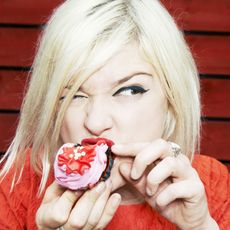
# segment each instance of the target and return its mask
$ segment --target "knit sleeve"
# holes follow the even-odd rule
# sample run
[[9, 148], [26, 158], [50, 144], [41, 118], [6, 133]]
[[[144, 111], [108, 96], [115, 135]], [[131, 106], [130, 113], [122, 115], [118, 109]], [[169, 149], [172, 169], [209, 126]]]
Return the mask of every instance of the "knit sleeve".
[[197, 170], [201, 179], [204, 184], [207, 196], [209, 210], [212, 216], [216, 221], [221, 229], [225, 230], [229, 228], [230, 224], [230, 175], [227, 167], [222, 164], [218, 161], [212, 158], [205, 156], [197, 156], [194, 160], [193, 165]]
[[10, 171], [6, 176], [0, 183], [0, 221], [2, 229], [25, 229], [26, 223], [27, 210], [28, 202], [30, 191], [30, 172], [28, 164], [26, 164], [24, 169], [22, 175], [20, 182], [15, 185], [13, 189], [14, 190], [11, 190], [11, 186], [13, 178], [13, 171], [15, 170], [11, 169]]

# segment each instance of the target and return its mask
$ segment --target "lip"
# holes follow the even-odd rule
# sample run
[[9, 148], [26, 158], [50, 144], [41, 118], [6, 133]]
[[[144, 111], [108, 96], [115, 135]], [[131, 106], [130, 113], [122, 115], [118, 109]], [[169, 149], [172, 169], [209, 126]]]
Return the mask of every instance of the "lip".
[[103, 141], [111, 148], [114, 143], [112, 140], [105, 138], [86, 138], [82, 140], [81, 143], [82, 146], [93, 145], [97, 144], [99, 140], [100, 141]]

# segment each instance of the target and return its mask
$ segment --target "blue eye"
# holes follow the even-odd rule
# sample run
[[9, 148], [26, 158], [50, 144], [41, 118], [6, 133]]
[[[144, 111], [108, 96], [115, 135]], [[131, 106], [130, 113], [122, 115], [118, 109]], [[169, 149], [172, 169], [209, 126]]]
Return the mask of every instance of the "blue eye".
[[120, 95], [126, 96], [130, 96], [139, 94], [143, 94], [149, 90], [147, 90], [139, 86], [129, 86], [127, 87], [123, 87], [121, 88], [113, 94], [113, 96]]

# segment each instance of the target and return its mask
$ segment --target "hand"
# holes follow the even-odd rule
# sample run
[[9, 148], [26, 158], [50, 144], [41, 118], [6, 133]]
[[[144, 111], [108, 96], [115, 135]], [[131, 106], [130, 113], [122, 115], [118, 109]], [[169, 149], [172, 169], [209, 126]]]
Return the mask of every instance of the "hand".
[[180, 154], [176, 157], [174, 157], [169, 143], [161, 139], [160, 139], [150, 143], [138, 143], [123, 145], [113, 145], [112, 150], [116, 155], [126, 157], [133, 157], [133, 163], [125, 163], [120, 166], [120, 171], [123, 176], [133, 187], [139, 191], [148, 203], [170, 221], [175, 224], [181, 229], [212, 229], [208, 227], [219, 228], [211, 217], [208, 209], [204, 187], [197, 173], [194, 168], [192, 168], [190, 161], [184, 154]]
[[38, 229], [48, 230], [49, 229], [56, 229], [62, 227], [67, 230], [76, 229], [81, 229], [85, 230], [94, 229], [103, 229], [110, 222], [118, 207], [120, 203], [121, 199], [120, 195], [115, 193], [110, 196], [111, 190], [111, 183], [109, 180], [106, 182], [101, 182], [96, 186], [90, 190], [85, 191], [87, 192], [65, 190], [59, 186], [56, 182], [53, 182], [47, 189], [43, 200], [41, 205], [38, 210], [36, 216], [36, 222]]

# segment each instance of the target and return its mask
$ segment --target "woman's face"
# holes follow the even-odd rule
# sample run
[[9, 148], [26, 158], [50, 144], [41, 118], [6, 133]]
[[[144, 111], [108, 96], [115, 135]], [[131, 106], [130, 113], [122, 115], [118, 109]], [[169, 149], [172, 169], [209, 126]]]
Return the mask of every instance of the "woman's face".
[[[117, 55], [112, 58], [97, 72], [84, 82], [74, 97], [66, 112], [61, 129], [61, 137], [63, 142], [80, 143], [83, 138], [96, 138], [101, 137], [110, 139], [117, 144], [123, 144], [135, 142], [150, 142], [157, 138], [162, 137], [166, 110], [167, 110], [167, 101], [160, 84], [159, 79], [151, 65], [146, 62], [142, 57], [136, 45], [132, 44], [121, 50]], [[114, 191], [126, 184], [119, 172], [119, 165], [124, 162], [132, 162], [131, 158], [122, 158], [116, 157], [110, 178], [112, 182]]]

